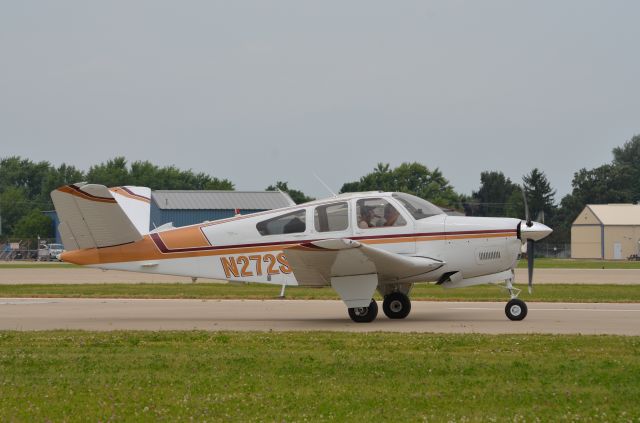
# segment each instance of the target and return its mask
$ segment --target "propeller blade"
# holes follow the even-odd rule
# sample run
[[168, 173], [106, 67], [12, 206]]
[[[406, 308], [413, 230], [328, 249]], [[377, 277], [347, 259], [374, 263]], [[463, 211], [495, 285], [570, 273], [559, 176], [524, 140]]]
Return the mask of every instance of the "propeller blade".
[[524, 199], [525, 215], [526, 224], [529, 228], [530, 227], [532, 226], [532, 222], [530, 216], [526, 194], [524, 187], [522, 189], [523, 201]]
[[534, 248], [535, 242], [531, 239], [527, 239], [527, 250], [528, 272], [528, 290], [531, 295], [532, 292], [533, 279], [534, 261]]

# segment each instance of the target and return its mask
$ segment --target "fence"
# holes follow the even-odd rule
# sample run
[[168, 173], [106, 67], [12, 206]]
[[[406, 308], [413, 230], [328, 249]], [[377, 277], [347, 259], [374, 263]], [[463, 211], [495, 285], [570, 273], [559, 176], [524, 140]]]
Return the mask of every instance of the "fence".
[[567, 243], [555, 243], [537, 242], [535, 246], [535, 257], [552, 258], [571, 258], [571, 244]]
[[[25, 261], [30, 260], [34, 261], [39, 259], [38, 253], [39, 249], [39, 244], [37, 239], [21, 240], [15, 240], [9, 239], [0, 245], [0, 260], [5, 261]], [[40, 243], [50, 244], [56, 241], [53, 239], [40, 239]]]

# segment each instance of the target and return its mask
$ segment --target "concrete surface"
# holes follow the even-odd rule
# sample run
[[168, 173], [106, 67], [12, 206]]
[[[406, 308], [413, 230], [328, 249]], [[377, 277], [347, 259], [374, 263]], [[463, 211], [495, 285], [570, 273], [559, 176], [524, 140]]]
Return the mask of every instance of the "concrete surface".
[[529, 303], [529, 315], [522, 322], [509, 322], [504, 313], [505, 302], [434, 302], [414, 301], [411, 314], [406, 320], [391, 320], [385, 317], [381, 309], [376, 321], [366, 324], [355, 324], [348, 318], [346, 309], [342, 301], [264, 300], [207, 300], [55, 299], [5, 299], [0, 299], [0, 330], [21, 330], [77, 329], [92, 330], [187, 330], [196, 329], [216, 331], [220, 330], [293, 331], [351, 331], [358, 332], [381, 331], [405, 332], [478, 333], [498, 334], [503, 333], [601, 334], [640, 335], [640, 304]]

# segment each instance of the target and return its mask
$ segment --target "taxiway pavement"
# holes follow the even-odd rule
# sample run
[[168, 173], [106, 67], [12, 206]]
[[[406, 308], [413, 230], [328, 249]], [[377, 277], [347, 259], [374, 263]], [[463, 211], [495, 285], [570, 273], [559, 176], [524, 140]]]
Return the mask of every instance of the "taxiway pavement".
[[115, 330], [200, 330], [221, 331], [225, 330], [256, 331], [342, 331], [365, 332], [380, 331], [403, 332], [474, 333], [498, 334], [503, 333], [596, 334], [640, 335], [640, 304], [541, 303], [529, 302], [529, 314], [523, 322], [509, 322], [504, 313], [505, 302], [437, 302], [413, 301], [411, 314], [406, 320], [389, 320], [380, 312], [376, 321], [366, 324], [357, 324], [349, 320], [344, 304], [340, 301], [318, 300], [211, 300], [139, 299], [30, 299], [0, 298], [0, 330], [32, 330], [75, 329], [104, 331]]

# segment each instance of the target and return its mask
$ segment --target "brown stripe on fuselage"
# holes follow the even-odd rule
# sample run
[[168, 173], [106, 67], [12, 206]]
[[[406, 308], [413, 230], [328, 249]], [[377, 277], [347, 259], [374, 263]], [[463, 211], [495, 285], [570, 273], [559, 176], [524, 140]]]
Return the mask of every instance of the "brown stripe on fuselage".
[[[178, 244], [170, 245], [187, 245], [179, 241], [179, 233], [187, 229], [197, 229], [192, 227], [163, 232], [162, 237], [157, 233], [144, 236], [143, 240], [134, 243], [111, 247], [105, 247], [98, 249], [77, 250], [64, 253], [63, 260], [73, 263], [83, 265], [109, 263], [185, 258], [223, 255], [228, 254], [242, 254], [278, 251], [319, 240], [308, 240], [303, 242], [291, 240], [278, 242], [228, 245], [222, 246], [200, 246], [172, 249], [165, 243], [166, 235], [173, 232], [170, 239]], [[411, 234], [358, 237], [348, 237], [366, 244], [384, 244], [404, 242], [421, 242], [451, 239], [452, 240], [505, 237], [510, 238], [516, 236], [516, 230], [494, 230], [490, 231], [466, 231]], [[192, 241], [198, 239], [193, 235]]]
[[161, 242], [168, 251], [176, 251], [197, 248], [206, 248], [212, 246], [203, 233], [200, 227], [191, 226], [178, 230], [171, 230], [152, 234], [155, 241], [160, 240]]

